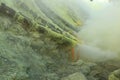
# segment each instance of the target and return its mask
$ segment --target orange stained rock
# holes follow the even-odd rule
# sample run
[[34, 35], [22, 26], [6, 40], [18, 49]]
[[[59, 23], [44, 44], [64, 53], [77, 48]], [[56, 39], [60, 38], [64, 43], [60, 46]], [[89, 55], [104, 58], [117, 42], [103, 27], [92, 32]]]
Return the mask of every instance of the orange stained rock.
[[73, 62], [75, 59], [75, 51], [73, 47], [71, 50], [71, 56]]
[[75, 51], [75, 48], [73, 46], [71, 49], [71, 55], [72, 61], [76, 61], [80, 59], [80, 52], [79, 51]]

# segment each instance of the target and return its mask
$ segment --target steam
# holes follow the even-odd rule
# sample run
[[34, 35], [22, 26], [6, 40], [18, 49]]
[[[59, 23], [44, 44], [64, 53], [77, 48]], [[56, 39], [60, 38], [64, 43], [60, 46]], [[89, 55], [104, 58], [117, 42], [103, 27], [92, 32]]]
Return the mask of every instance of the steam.
[[81, 58], [87, 59], [95, 61], [103, 61], [108, 60], [115, 59], [119, 57], [118, 55], [120, 55], [120, 1], [114, 0], [117, 2], [113, 2], [115, 1], [108, 3], [110, 4], [105, 4], [108, 5], [103, 8], [103, 9], [96, 11], [92, 12], [92, 14], [90, 14], [89, 19], [87, 19], [84, 25], [81, 30], [78, 34], [78, 35], [84, 42], [84, 44], [79, 46], [79, 47]]
[[[79, 19], [80, 17], [80, 20], [85, 20], [85, 19], [88, 14], [87, 15], [88, 11], [87, 13], [88, 6], [86, 5], [85, 4], [84, 0], [40, 0], [43, 2], [46, 4], [48, 4], [46, 5], [50, 7], [48, 8], [50, 8], [55, 12], [58, 14], [64, 16], [62, 14], [66, 13], [67, 12], [62, 12], [62, 10], [65, 11], [66, 9], [66, 7], [72, 11]], [[59, 9], [61, 9], [60, 13], [59, 10]]]
[[[80, 52], [80, 55], [82, 59], [85, 59], [95, 61], [104, 61], [119, 58], [120, 52], [120, 1], [118, 0], [93, 0], [92, 2], [89, 0], [40, 0], [43, 2], [50, 8], [55, 12], [59, 14], [60, 16], [64, 18], [65, 17], [64, 14], [66, 13], [62, 12], [63, 9], [67, 9], [64, 7], [67, 7], [71, 9], [79, 18], [83, 20], [84, 24], [80, 31], [77, 35], [84, 41], [84, 44], [81, 45], [81, 44], [76, 47], [76, 53]], [[38, 3], [40, 2], [38, 0], [34, 0]], [[59, 7], [62, 10], [58, 10]]]

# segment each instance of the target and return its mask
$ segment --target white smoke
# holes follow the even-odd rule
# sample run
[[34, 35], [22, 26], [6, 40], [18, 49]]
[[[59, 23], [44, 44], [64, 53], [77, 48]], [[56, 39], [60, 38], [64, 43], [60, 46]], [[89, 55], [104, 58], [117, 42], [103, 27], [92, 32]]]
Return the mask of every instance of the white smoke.
[[64, 14], [64, 12], [62, 12], [62, 10], [59, 11], [58, 8], [63, 9], [66, 7], [64, 6], [70, 7], [78, 17], [84, 21], [83, 26], [81, 30], [78, 34], [78, 35], [84, 42], [84, 46], [83, 44], [76, 48], [76, 52], [80, 52], [80, 54], [81, 58], [90, 60], [99, 61], [103, 61], [113, 59], [117, 57], [120, 52], [120, 30], [120, 0], [92, 0], [94, 1], [86, 0], [41, 0], [50, 8], [57, 13], [61, 13], [59, 14], [64, 18], [66, 16], [61, 15], [62, 13]]
[[[105, 5], [108, 5], [103, 8], [105, 9], [100, 9], [102, 10], [92, 12], [92, 13], [89, 18], [85, 23], [81, 30], [78, 34], [79, 37], [84, 41], [84, 45], [79, 46], [80, 52], [81, 57], [84, 58], [96, 61], [103, 61], [112, 59], [117, 58], [120, 53], [120, 1], [118, 0], [118, 1], [116, 0], [116, 2], [112, 1], [108, 4]], [[89, 13], [89, 10], [88, 11]]]

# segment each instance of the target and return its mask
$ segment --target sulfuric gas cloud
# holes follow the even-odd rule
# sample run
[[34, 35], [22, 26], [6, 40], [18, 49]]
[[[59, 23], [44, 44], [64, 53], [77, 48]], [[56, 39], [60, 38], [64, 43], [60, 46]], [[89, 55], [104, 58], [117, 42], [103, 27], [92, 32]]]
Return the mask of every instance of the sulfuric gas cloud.
[[[79, 45], [79, 49], [81, 57], [84, 59], [86, 59], [96, 61], [104, 61], [114, 59], [118, 59], [120, 56], [120, 1], [118, 0], [112, 0], [114, 1], [110, 0], [112, 1], [108, 3], [106, 3], [106, 6], [102, 7], [102, 9], [91, 11], [93, 12], [90, 12], [89, 18], [86, 20], [84, 25], [80, 31], [79, 30], [78, 36], [85, 42], [81, 45]], [[89, 10], [88, 11], [89, 13]]]
[[[84, 43], [77, 46], [76, 48], [76, 52], [81, 52], [79, 53], [82, 59], [86, 59], [94, 61], [104, 61], [119, 58], [120, 52], [120, 16], [120, 1], [118, 0], [93, 0], [92, 2], [89, 0], [42, 0], [42, 2], [46, 3], [50, 8], [54, 10], [55, 9], [58, 7], [62, 7], [63, 8], [66, 6], [73, 10], [79, 18], [83, 20], [83, 25], [79, 32], [78, 31], [77, 35]], [[36, 0], [39, 4], [39, 0], [38, 1]]]

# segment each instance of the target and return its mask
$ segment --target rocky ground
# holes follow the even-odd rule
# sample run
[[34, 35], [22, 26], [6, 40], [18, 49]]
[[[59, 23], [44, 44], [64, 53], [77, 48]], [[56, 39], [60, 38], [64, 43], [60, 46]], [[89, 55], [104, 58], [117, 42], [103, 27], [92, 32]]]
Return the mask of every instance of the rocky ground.
[[120, 66], [118, 63], [120, 62], [111, 62], [113, 61], [97, 63], [82, 61], [84, 60], [78, 60], [77, 62], [73, 62], [71, 61], [69, 51], [62, 48], [60, 49], [56, 43], [51, 41], [50, 39], [41, 34], [35, 33], [28, 33], [23, 29], [19, 23], [13, 21], [7, 17], [3, 16], [4, 17], [0, 17], [0, 62], [0, 80], [120, 80], [120, 72], [119, 68]]
[[[95, 63], [96, 62], [90, 62], [82, 60], [81, 59], [75, 62], [72, 62], [70, 52], [70, 50], [64, 46], [60, 46], [53, 41], [48, 37], [45, 36], [47, 35], [39, 34], [38, 32], [32, 31], [27, 31], [24, 29], [22, 24], [7, 16], [4, 16], [6, 15], [0, 13], [0, 80], [120, 80], [120, 66], [119, 61], [111, 61]], [[20, 9], [26, 16], [31, 16], [27, 14], [26, 14], [25, 10], [22, 10], [22, 8], [19, 8], [15, 7], [16, 9]], [[15, 4], [13, 7], [12, 3], [8, 5], [11, 5], [14, 9]], [[0, 0], [1, 1], [6, 1], [6, 4], [8, 0]], [[22, 4], [20, 4], [16, 6], [20, 6]], [[25, 7], [27, 6], [23, 6], [21, 7]]]

